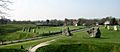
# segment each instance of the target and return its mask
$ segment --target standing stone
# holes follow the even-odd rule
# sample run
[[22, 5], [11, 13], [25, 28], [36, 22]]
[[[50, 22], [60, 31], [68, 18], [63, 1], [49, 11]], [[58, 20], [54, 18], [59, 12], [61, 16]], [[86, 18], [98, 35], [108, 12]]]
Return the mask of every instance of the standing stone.
[[67, 36], [72, 36], [72, 32], [71, 34], [69, 27], [67, 27], [63, 30], [63, 34]]
[[107, 25], [105, 25], [105, 29], [107, 29]]
[[117, 26], [114, 26], [114, 30], [117, 31], [118, 30]]
[[31, 32], [31, 27], [29, 27], [28, 30], [28, 32]]
[[107, 29], [110, 30], [110, 26], [107, 26]]
[[35, 29], [33, 29], [33, 33], [35, 33]]
[[24, 49], [23, 45], [21, 45], [21, 49]]
[[81, 25], [85, 26], [87, 24], [84, 23]]
[[23, 28], [23, 32], [25, 32], [25, 28]]
[[0, 40], [1, 44], [3, 45], [4, 40]]
[[67, 36], [72, 36], [72, 32], [71, 34], [69, 27], [68, 26], [68, 19], [65, 19], [64, 26], [65, 27], [62, 32], [62, 34], [66, 35]]
[[90, 36], [90, 37], [99, 38], [100, 38], [101, 34], [100, 30], [97, 26], [97, 28], [92, 28], [87, 31]]
[[100, 29], [98, 27], [97, 30], [95, 38], [100, 38], [101, 34]]
[[91, 37], [95, 37], [94, 32], [94, 28], [92, 28], [87, 31], [90, 36]]

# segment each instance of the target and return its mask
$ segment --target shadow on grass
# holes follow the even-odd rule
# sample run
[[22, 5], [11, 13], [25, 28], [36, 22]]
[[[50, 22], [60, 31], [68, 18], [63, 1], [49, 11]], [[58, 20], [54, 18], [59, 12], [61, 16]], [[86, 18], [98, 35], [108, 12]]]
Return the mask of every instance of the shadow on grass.
[[27, 52], [27, 50], [21, 49], [3, 49], [5, 48], [1, 49], [0, 47], [0, 52]]
[[106, 37], [95, 38], [89, 37], [85, 39], [111, 39]]
[[71, 44], [67, 45], [50, 45], [43, 47], [42, 47], [38, 49], [37, 48], [37, 52], [120, 52], [120, 47], [116, 45], [112, 46], [111, 45], [107, 46], [105, 45], [101, 45], [87, 44]]

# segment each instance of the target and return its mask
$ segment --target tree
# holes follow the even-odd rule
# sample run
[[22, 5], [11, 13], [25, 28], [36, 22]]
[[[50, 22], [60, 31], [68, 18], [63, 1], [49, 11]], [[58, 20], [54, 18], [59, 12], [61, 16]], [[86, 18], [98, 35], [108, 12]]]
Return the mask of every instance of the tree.
[[109, 17], [103, 18], [98, 22], [102, 25], [104, 24], [104, 22], [108, 21], [112, 21], [110, 20], [114, 17], [110, 16]]
[[118, 24], [116, 19], [114, 18], [111, 19], [111, 24], [113, 25], [117, 25]]
[[6, 18], [2, 16], [1, 15], [0, 24], [6, 24], [10, 22], [11, 22], [11, 20]]
[[6, 16], [7, 12], [6, 14], [6, 11], [10, 10], [8, 7], [10, 3], [13, 3], [8, 0], [0, 0], [0, 18], [2, 16]]
[[48, 20], [46, 20], [47, 25], [50, 21]]
[[81, 25], [85, 23], [86, 21], [86, 19], [80, 18], [78, 20], [78, 25]]

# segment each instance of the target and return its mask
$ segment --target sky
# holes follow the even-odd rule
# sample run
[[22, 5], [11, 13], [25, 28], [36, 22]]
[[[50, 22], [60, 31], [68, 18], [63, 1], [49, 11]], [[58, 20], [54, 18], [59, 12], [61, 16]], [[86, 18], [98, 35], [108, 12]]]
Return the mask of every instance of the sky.
[[9, 12], [10, 16], [11, 17], [6, 17], [10, 19], [21, 20], [39, 20], [54, 19], [58, 19], [62, 20], [66, 18], [72, 19], [85, 18], [91, 19], [92, 18], [102, 18], [108, 16], [118, 17], [119, 19], [120, 15], [120, 0], [12, 0], [13, 3], [8, 7], [13, 10]]

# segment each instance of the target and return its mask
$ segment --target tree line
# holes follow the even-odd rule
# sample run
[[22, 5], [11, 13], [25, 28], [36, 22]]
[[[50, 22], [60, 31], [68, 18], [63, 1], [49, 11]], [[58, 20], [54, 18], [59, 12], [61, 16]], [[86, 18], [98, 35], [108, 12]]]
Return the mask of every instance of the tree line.
[[57, 25], [61, 26], [64, 25], [65, 21], [66, 20], [68, 24], [69, 25], [73, 25], [73, 23], [75, 20], [79, 22], [76, 24], [80, 25], [84, 25], [82, 24], [89, 25], [95, 25], [97, 22], [99, 25], [103, 25], [105, 21], [110, 21], [111, 24], [120, 24], [120, 19], [113, 17], [109, 16], [111, 17], [108, 17], [100, 19], [87, 19], [83, 18], [75, 19], [69, 19], [65, 18], [65, 20], [56, 20], [58, 19], [51, 20], [47, 20], [49, 19], [42, 21], [29, 21], [31, 20], [27, 21], [18, 21], [14, 20], [12, 21], [9, 19], [5, 18], [1, 18], [0, 20], [0, 24], [34, 24], [38, 23], [42, 25], [48, 24], [49, 25]]

